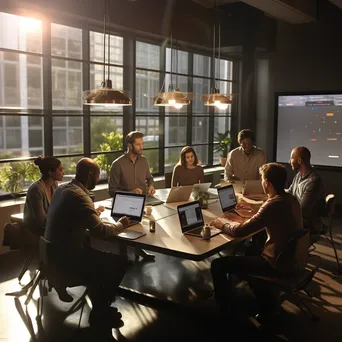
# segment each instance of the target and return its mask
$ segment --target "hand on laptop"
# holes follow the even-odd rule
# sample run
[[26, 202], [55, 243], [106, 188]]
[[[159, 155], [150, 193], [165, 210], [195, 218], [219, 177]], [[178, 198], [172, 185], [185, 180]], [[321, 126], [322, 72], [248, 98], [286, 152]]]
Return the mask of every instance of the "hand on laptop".
[[148, 196], [153, 196], [154, 195], [156, 191], [153, 185], [151, 185], [148, 189], [148, 194], [147, 192]]
[[105, 207], [103, 206], [99, 206], [95, 209], [97, 213], [100, 217], [101, 213], [105, 210]]
[[127, 227], [129, 223], [129, 218], [128, 218], [125, 216], [121, 217], [118, 221], [119, 222], [123, 225], [124, 228], [128, 228]]
[[224, 217], [223, 219], [240, 223], [244, 223], [246, 219], [234, 213], [226, 213], [223, 215]]
[[137, 194], [142, 194], [142, 190], [139, 188], [137, 188], [132, 191]]
[[214, 220], [215, 221], [210, 222], [210, 226], [213, 226], [218, 229], [222, 230], [224, 225], [230, 221], [224, 218], [218, 218]]

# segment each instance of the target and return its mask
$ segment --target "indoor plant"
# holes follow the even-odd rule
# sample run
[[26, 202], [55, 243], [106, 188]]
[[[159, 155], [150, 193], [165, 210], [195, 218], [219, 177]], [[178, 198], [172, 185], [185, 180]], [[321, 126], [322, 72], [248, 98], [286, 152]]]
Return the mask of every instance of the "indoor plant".
[[225, 133], [221, 133], [217, 132], [216, 136], [214, 138], [215, 142], [219, 143], [216, 145], [215, 146], [214, 151], [216, 152], [220, 152], [220, 162], [222, 166], [225, 166], [228, 152], [228, 149], [231, 143], [230, 133], [231, 132], [227, 130]]
[[194, 190], [194, 194], [193, 197], [195, 201], [199, 201], [200, 205], [202, 209], [207, 209], [208, 207], [208, 201], [210, 197], [208, 193], [209, 192], [204, 192], [200, 190]]

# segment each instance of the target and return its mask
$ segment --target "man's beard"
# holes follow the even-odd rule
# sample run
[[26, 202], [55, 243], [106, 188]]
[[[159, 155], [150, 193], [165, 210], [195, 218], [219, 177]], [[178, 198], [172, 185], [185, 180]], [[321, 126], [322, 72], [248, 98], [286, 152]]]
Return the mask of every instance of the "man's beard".
[[135, 149], [134, 145], [132, 145], [132, 153], [137, 156], [141, 155], [141, 153], [137, 152], [139, 151]]

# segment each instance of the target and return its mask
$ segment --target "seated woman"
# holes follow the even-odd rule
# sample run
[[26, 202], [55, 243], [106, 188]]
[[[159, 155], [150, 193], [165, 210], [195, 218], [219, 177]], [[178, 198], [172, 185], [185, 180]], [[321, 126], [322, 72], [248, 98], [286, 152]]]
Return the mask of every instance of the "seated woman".
[[64, 174], [63, 167], [60, 160], [54, 157], [40, 157], [36, 158], [34, 162], [39, 168], [41, 173], [41, 178], [35, 182], [31, 184], [27, 192], [24, 209], [23, 223], [32, 233], [43, 236], [46, 222], [46, 216], [52, 196], [58, 186], [57, 181], [61, 181]]
[[192, 185], [198, 183], [204, 183], [204, 175], [203, 168], [199, 165], [199, 161], [197, 157], [196, 153], [193, 148], [189, 146], [186, 146], [181, 150], [179, 162], [177, 164], [174, 168], [172, 178], [172, 183], [171, 181], [172, 186], [179, 186]]

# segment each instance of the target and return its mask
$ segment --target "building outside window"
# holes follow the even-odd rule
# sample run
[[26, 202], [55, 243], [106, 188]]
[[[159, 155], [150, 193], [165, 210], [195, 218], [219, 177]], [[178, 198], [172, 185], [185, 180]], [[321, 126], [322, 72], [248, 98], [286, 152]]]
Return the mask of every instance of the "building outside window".
[[[23, 163], [15, 158], [26, 158], [28, 164], [37, 156], [50, 153], [61, 159], [66, 172], [65, 181], [74, 176], [76, 162], [83, 156], [93, 157], [101, 165], [101, 179], [107, 179], [110, 165], [123, 151], [123, 138], [128, 132], [124, 131], [126, 119], [122, 107], [111, 109], [104, 107], [87, 107], [82, 104], [84, 81], [88, 79], [90, 89], [99, 88], [103, 81], [104, 33], [53, 23], [50, 24], [50, 38], [51, 56], [43, 56], [43, 26], [41, 21], [0, 12], [0, 180], [1, 194], [12, 191], [6, 184], [6, 172], [18, 169]], [[174, 47], [171, 66], [171, 49], [158, 42], [145, 42], [139, 39], [135, 43], [135, 58], [136, 64], [133, 71], [135, 93], [132, 129], [140, 130], [145, 134], [144, 154], [149, 160], [151, 171], [155, 174], [171, 172], [178, 159], [181, 148], [186, 145], [193, 145], [203, 166], [217, 164], [219, 156], [212, 152], [214, 143], [211, 132], [223, 132], [231, 127], [231, 106], [226, 110], [211, 110], [203, 105], [202, 94], [209, 93], [212, 82], [211, 57]], [[123, 90], [124, 74], [128, 70], [124, 63], [124, 37], [110, 34], [110, 61], [105, 55], [105, 80], [110, 65], [110, 78], [115, 89]], [[191, 104], [180, 109], [153, 106], [153, 98], [159, 91], [167, 91], [170, 83], [184, 92], [188, 92], [192, 98]], [[220, 65], [216, 59], [216, 82], [222, 93], [231, 93], [233, 78], [233, 62], [221, 58]], [[44, 58], [51, 61], [51, 98], [44, 99], [43, 87], [45, 74], [43, 68]], [[23, 175], [23, 190], [33, 181]], [[109, 42], [106, 35], [106, 49]]]

